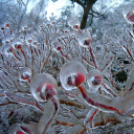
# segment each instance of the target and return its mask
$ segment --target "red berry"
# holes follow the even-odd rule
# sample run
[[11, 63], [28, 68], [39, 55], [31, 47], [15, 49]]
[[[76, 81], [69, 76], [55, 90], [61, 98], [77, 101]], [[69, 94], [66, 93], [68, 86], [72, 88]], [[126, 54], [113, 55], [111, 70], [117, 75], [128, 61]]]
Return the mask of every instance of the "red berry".
[[55, 95], [56, 95], [56, 90], [53, 85], [48, 83], [45, 83], [41, 85], [36, 89], [36, 93], [39, 92], [40, 92], [40, 95], [43, 100], [47, 100], [51, 98]]
[[15, 44], [15, 48], [18, 49], [22, 48], [22, 45], [20, 44]]
[[82, 73], [77, 73], [77, 75], [75, 81], [75, 86], [79, 86], [81, 84], [85, 81], [85, 75]]
[[131, 10], [126, 16], [127, 19], [130, 20], [134, 22], [134, 14]]
[[61, 51], [59, 50], [61, 50], [61, 46], [60, 46], [56, 48], [58, 49], [57, 50]]
[[4, 43], [9, 43], [9, 41], [7, 41]]
[[51, 98], [56, 95], [57, 92], [55, 88], [47, 88], [46, 91], [46, 99], [49, 100], [47, 99]]
[[75, 73], [69, 76], [67, 80], [67, 84], [71, 86], [78, 86], [84, 82], [85, 80], [85, 75], [83, 73], [77, 72], [79, 73]]
[[96, 75], [95, 74], [94, 79], [92, 82], [94, 86], [101, 84], [102, 80], [102, 77], [100, 75]]
[[84, 41], [84, 45], [88, 46], [91, 42], [91, 39], [86, 40]]
[[15, 133], [18, 134], [25, 134], [23, 131], [19, 130]]
[[73, 78], [71, 77], [75, 77], [70, 75], [67, 79], [67, 84], [71, 86], [75, 86], [73, 80], [72, 81]]
[[13, 52], [14, 48], [12, 47], [11, 46], [8, 50], [8, 52]]
[[47, 83], [46, 86], [46, 90], [47, 92], [50, 88], [51, 89], [55, 87], [51, 84]]
[[6, 27], [10, 27], [10, 24], [8, 23], [7, 22]]
[[1, 30], [4, 30], [6, 28], [2, 27], [1, 26]]
[[46, 90], [53, 88], [55, 87], [51, 84], [47, 83], [43, 83], [43, 84], [39, 86], [36, 90], [36, 93], [41, 91], [42, 87], [45, 86], [46, 86]]
[[74, 25], [73, 28], [79, 29], [79, 25]]
[[25, 75], [21, 75], [21, 79], [26, 80], [30, 78], [30, 75], [28, 74], [23, 74]]

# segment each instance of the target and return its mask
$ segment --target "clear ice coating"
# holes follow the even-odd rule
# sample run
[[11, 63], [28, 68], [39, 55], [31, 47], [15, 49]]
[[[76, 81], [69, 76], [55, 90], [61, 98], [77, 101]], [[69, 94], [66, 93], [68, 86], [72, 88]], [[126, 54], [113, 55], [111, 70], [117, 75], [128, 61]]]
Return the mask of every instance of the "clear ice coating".
[[30, 68], [26, 67], [24, 67], [20, 72], [20, 80], [23, 81], [28, 81], [31, 77], [32, 73]]
[[69, 90], [76, 89], [79, 84], [80, 82], [81, 84], [81, 80], [79, 79], [83, 79], [82, 82], [84, 82], [83, 80], [86, 78], [82, 78], [83, 76], [86, 77], [87, 73], [87, 71], [83, 64], [77, 61], [72, 61], [67, 63], [61, 68], [60, 73], [60, 80], [62, 85], [65, 90]]
[[[28, 125], [21, 123], [22, 124], [17, 123], [13, 125], [12, 125], [10, 129], [9, 130], [9, 134], [32, 134], [34, 133], [30, 130], [33, 128], [32, 125]], [[31, 124], [32, 124], [32, 123], [31, 122]]]
[[80, 22], [79, 22], [78, 18], [72, 19], [71, 17], [68, 21], [69, 26], [73, 28], [79, 27], [80, 26]]
[[6, 56], [11, 58], [12, 56], [13, 58], [13, 53], [12, 53], [14, 49], [14, 47], [10, 45], [5, 45], [4, 50], [4, 52]]
[[81, 46], [86, 48], [90, 45], [91, 41], [92, 41], [90, 31], [91, 33], [91, 29], [86, 28], [88, 29], [79, 31], [78, 32], [76, 36], [77, 39], [80, 45]]
[[128, 23], [133, 24], [134, 24], [134, 4], [129, 4], [125, 6], [123, 12], [123, 14], [125, 18], [128, 22]]
[[[101, 85], [103, 81], [103, 75], [98, 69], [94, 69], [90, 71], [87, 76], [87, 80], [89, 87], [89, 91], [92, 92], [96, 92]], [[90, 91], [90, 89], [94, 90], [95, 91]], [[92, 87], [93, 87], [93, 88], [92, 89]]]
[[9, 134], [25, 134], [25, 132], [20, 128], [20, 124], [14, 124], [9, 130]]
[[31, 82], [30, 89], [32, 94], [37, 101], [41, 102], [45, 102], [46, 100], [45, 92], [47, 88], [51, 88], [58, 89], [57, 83], [56, 81], [53, 77], [53, 76], [47, 73], [41, 73], [43, 74], [38, 74], [34, 76], [31, 80]]

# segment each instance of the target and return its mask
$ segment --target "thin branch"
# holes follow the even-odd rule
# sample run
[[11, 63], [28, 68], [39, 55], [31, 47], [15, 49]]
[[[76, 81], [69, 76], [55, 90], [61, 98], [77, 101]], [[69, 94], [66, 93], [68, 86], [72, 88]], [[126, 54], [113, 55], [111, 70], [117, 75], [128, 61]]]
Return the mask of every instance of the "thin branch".
[[91, 17], [90, 24], [87, 26], [91, 26], [93, 22], [93, 17], [94, 17], [93, 13], [88, 14], [92, 16]]
[[[107, 11], [104, 14], [102, 14], [94, 10], [93, 10], [93, 8], [91, 9], [91, 12], [92, 12], [94, 18], [95, 17], [98, 18], [98, 17], [103, 17], [105, 19], [106, 18], [105, 15], [103, 15], [107, 13]], [[91, 13], [88, 13], [91, 14]], [[95, 14], [96, 14], [96, 15]], [[97, 16], [96, 16], [97, 15]]]
[[79, 0], [72, 0], [70, 1], [75, 2], [82, 6], [85, 11], [85, 5]]

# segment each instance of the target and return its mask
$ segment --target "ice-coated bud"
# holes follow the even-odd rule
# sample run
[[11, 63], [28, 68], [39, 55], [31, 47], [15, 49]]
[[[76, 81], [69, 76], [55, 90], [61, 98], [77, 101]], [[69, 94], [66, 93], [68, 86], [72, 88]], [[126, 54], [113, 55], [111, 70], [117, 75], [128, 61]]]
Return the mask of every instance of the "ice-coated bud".
[[32, 73], [30, 69], [27, 67], [26, 67], [22, 69], [20, 73], [20, 80], [23, 81], [29, 81], [31, 77]]
[[8, 23], [7, 22], [6, 27], [10, 27], [10, 24]]
[[22, 48], [22, 44], [20, 42], [16, 42], [18, 43], [15, 43], [14, 47], [17, 49], [21, 49]]
[[36, 89], [36, 93], [39, 93], [41, 98], [45, 101], [45, 100], [49, 100], [47, 99], [54, 97], [52, 96], [56, 95], [57, 92], [53, 85], [48, 83], [45, 83], [41, 85]]
[[53, 97], [53, 96], [57, 94], [57, 90], [55, 89], [58, 89], [57, 83], [55, 79], [54, 80], [53, 76], [47, 73], [41, 73], [43, 74], [38, 74], [33, 77], [31, 81], [31, 85], [30, 86], [31, 92], [35, 99], [40, 102], [45, 102], [49, 99]]
[[74, 73], [69, 76], [68, 76], [67, 80], [67, 84], [71, 86], [78, 86], [84, 82], [85, 80], [85, 75], [82, 73], [77, 72], [79, 73]]
[[8, 55], [8, 54], [13, 52], [14, 48], [14, 47], [10, 45], [6, 45], [4, 49], [6, 55]]
[[92, 41], [90, 37], [89, 39], [85, 40], [84, 41], [83, 45], [86, 46], [88, 46], [91, 42]]
[[124, 18], [129, 22], [127, 23], [134, 24], [134, 7], [133, 9], [134, 5], [134, 4], [129, 4], [125, 6], [123, 12]]
[[67, 63], [61, 68], [60, 73], [60, 80], [62, 85], [65, 90], [70, 90], [78, 88], [76, 87], [78, 86], [84, 82], [87, 74], [87, 71], [85, 67], [80, 62], [76, 61], [72, 61]]
[[[97, 90], [101, 85], [103, 81], [103, 75], [98, 69], [94, 69], [90, 71], [87, 77], [87, 81], [90, 88], [88, 89], [90, 90], [92, 86], [94, 89], [95, 90]], [[94, 92], [93, 90], [92, 92]]]
[[101, 84], [103, 79], [102, 78], [100, 75], [94, 75], [92, 80], [92, 84], [95, 86], [100, 85]]
[[80, 45], [81, 46], [86, 48], [89, 47], [89, 46], [91, 43], [92, 42], [91, 33], [90, 34], [91, 31], [87, 29], [88, 30], [83, 30], [79, 31], [76, 35], [76, 39], [77, 39]]
[[1, 26], [1, 30], [4, 30], [6, 28], [2, 27]]

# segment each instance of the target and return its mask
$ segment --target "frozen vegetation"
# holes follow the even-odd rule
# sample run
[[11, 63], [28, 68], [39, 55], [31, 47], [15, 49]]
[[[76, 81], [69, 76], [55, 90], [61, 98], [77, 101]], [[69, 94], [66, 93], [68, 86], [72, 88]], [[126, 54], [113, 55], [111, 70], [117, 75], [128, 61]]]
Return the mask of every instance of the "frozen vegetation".
[[113, 13], [108, 13], [106, 19], [101, 22], [101, 19], [96, 19], [91, 27], [87, 27], [81, 30], [79, 18], [66, 17], [56, 20], [53, 14], [50, 18], [50, 21], [47, 20], [46, 13], [42, 14], [42, 10], [45, 6], [44, 3], [39, 2], [37, 6], [28, 14], [26, 14], [27, 3], [20, 0], [15, 6], [7, 3], [6, 7], [9, 12], [5, 17], [6, 19], [1, 20], [0, 31], [0, 114], [0, 134], [73, 134], [87, 134], [120, 133], [133, 133], [134, 117], [134, 42], [134, 5], [130, 3], [125, 4], [116, 9]]

